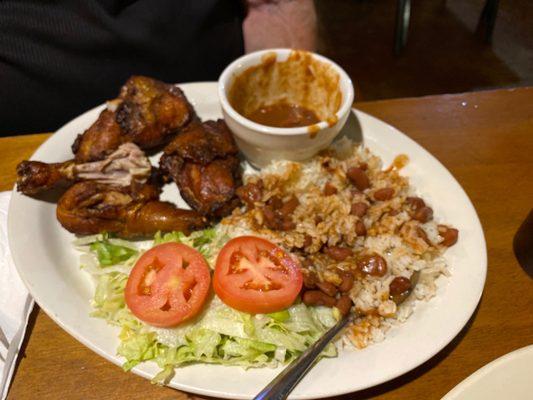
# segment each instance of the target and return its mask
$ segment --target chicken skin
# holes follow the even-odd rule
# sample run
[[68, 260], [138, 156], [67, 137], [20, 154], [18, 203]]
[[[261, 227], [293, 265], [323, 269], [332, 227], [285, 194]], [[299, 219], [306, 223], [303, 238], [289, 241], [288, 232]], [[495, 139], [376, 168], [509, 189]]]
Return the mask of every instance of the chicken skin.
[[100, 160], [104, 158], [111, 152], [118, 148], [125, 140], [124, 134], [116, 121], [116, 114], [108, 109], [100, 113], [98, 118], [83, 134], [79, 134], [71, 147], [75, 157], [75, 162], [82, 163]]
[[184, 163], [183, 167], [174, 178], [180, 189], [181, 196], [193, 209], [204, 215], [219, 218], [227, 215], [241, 203], [235, 195], [237, 186], [241, 182], [237, 172], [240, 166], [239, 160], [235, 157], [228, 157], [223, 159], [216, 159], [206, 165], [190, 162]]
[[101, 113], [97, 121], [83, 133], [78, 136], [72, 147], [76, 162], [81, 163], [99, 160], [104, 158], [121, 144], [127, 142], [132, 142], [136, 144], [142, 149], [150, 149], [167, 143], [180, 130], [195, 118], [194, 110], [181, 90], [177, 85], [168, 84], [143, 76], [132, 76], [122, 88], [118, 98], [108, 102], [108, 108]]
[[206, 220], [195, 211], [179, 209], [171, 203], [159, 201], [160, 189], [154, 185], [133, 183], [131, 186], [123, 187], [103, 184], [92, 181], [78, 182], [65, 192], [57, 204], [56, 215], [58, 220], [64, 228], [73, 233], [80, 235], [86, 235], [104, 232], [114, 233], [125, 238], [153, 236], [157, 232], [181, 231], [186, 234], [206, 226]]
[[177, 136], [165, 147], [164, 152], [165, 156], [174, 156], [185, 161], [192, 161], [204, 165], [212, 161], [217, 158], [224, 158], [230, 156], [235, 156], [239, 152], [231, 133], [223, 120], [220, 119], [216, 121], [208, 121], [201, 123], [194, 123]]
[[238, 157], [238, 149], [228, 128], [223, 120], [219, 120], [192, 124], [172, 141], [166, 147], [160, 161], [160, 168], [163, 174], [176, 183], [184, 200], [195, 210], [209, 218], [220, 218], [230, 213], [240, 203], [234, 192], [242, 183], [241, 178], [240, 163]]
[[45, 163], [37, 161], [25, 161], [20, 162], [17, 166], [17, 190], [27, 195], [34, 195], [51, 189], [55, 187], [68, 186], [72, 180], [71, 175], [72, 166], [76, 164], [72, 160], [61, 163]]

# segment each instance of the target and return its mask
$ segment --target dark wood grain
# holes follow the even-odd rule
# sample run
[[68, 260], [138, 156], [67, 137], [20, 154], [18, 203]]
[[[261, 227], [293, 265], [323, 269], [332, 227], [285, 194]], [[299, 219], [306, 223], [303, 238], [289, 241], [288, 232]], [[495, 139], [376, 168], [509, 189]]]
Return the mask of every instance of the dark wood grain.
[[[344, 396], [337, 399], [439, 399], [453, 387], [470, 374], [495, 358], [533, 342], [533, 281], [520, 268], [512, 252], [512, 237], [533, 206], [533, 88], [516, 89], [360, 103], [356, 107], [396, 126], [431, 152], [449, 169], [470, 196], [480, 217], [487, 240], [489, 268], [485, 289], [480, 305], [467, 325], [452, 343], [425, 364], [394, 380], [374, 388]], [[79, 343], [60, 328], [38, 309], [34, 313], [10, 393], [9, 399], [159, 399], [184, 399], [199, 398], [166, 388], [153, 386], [146, 380], [122, 371]], [[46, 138], [47, 134], [0, 139], [0, 190], [10, 189], [14, 183], [16, 162], [30, 155]]]

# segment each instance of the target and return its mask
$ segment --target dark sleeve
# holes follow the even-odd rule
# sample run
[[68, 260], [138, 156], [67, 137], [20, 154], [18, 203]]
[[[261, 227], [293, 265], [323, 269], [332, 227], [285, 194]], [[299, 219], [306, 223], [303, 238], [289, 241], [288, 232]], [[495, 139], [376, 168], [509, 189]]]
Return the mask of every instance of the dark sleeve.
[[120, 87], [131, 74], [143, 74], [168, 82], [182, 82], [216, 80], [224, 67], [232, 60], [243, 53], [242, 23], [244, 11], [241, 0], [59, 0], [53, 1], [31, 0], [1, 0], [0, 5], [0, 107], [1, 135], [50, 131], [56, 129], [73, 117], [88, 109], [116, 96]]

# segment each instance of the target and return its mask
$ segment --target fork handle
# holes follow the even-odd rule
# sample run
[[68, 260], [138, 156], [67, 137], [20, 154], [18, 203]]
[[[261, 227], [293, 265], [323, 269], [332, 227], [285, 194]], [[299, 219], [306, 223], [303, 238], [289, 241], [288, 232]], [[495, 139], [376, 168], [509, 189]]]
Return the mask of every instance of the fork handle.
[[351, 317], [345, 316], [340, 320], [331, 328], [317, 341], [306, 350], [262, 390], [253, 400], [281, 400], [286, 399], [289, 394], [313, 365], [319, 355], [326, 346], [346, 325], [349, 321]]

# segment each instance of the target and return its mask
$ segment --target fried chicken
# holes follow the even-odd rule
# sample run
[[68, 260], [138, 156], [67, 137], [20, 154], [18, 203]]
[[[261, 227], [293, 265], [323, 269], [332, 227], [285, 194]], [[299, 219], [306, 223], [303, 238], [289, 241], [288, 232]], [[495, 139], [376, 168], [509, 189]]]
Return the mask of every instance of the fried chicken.
[[149, 160], [140, 148], [132, 143], [125, 143], [103, 160], [79, 164], [77, 164], [72, 160], [61, 163], [48, 164], [37, 161], [23, 161], [17, 167], [18, 180], [17, 185], [17, 190], [25, 194], [34, 195], [58, 186], [69, 186], [77, 181], [88, 180], [122, 186], [128, 186], [134, 181], [145, 183], [151, 174], [151, 165]]
[[72, 160], [61, 163], [45, 163], [37, 161], [29, 161], [25, 160], [17, 165], [17, 190], [27, 195], [34, 195], [51, 189], [55, 187], [63, 186], [67, 186], [72, 182], [71, 175], [72, 166], [75, 164]]
[[72, 146], [72, 150], [75, 155], [75, 162], [80, 163], [99, 160], [104, 158], [121, 144], [127, 142], [132, 142], [136, 144], [142, 149], [150, 149], [167, 143], [180, 130], [195, 118], [194, 110], [181, 90], [177, 85], [163, 83], [154, 79], [142, 76], [132, 76], [122, 88], [118, 98], [108, 103], [108, 108], [101, 113], [97, 121], [88, 129], [84, 133], [79, 135]]
[[[59, 200], [56, 213], [59, 221], [70, 232], [83, 235], [106, 231], [124, 237], [149, 236], [157, 232], [180, 231], [186, 233], [205, 227], [208, 220], [225, 216], [240, 203], [234, 192], [242, 182], [237, 148], [230, 132], [222, 120], [200, 123], [192, 107], [178, 87], [141, 76], [133, 76], [123, 86], [117, 99], [111, 101], [91, 127], [78, 136], [72, 147], [75, 159], [60, 163], [47, 164], [37, 161], [23, 161], [17, 166], [18, 190], [26, 194], [36, 194], [60, 185], [71, 186]], [[176, 182], [184, 199], [195, 210], [182, 210], [170, 203], [159, 201], [160, 186], [171, 179]], [[153, 169], [143, 151], [168, 143], [157, 169]]]
[[111, 152], [118, 148], [125, 140], [124, 134], [116, 121], [116, 114], [108, 109], [107, 109], [100, 113], [98, 118], [83, 134], [79, 134], [71, 147], [75, 157], [74, 161], [78, 163], [84, 163], [103, 159]]
[[216, 159], [205, 165], [190, 162], [186, 162], [175, 178], [183, 198], [193, 209], [204, 215], [212, 217], [222, 217], [228, 215], [236, 207], [241, 203], [235, 195], [235, 191], [241, 181], [237, 171], [239, 170], [239, 160], [235, 157], [228, 157], [223, 159]]
[[234, 192], [242, 184], [240, 166], [238, 155], [238, 149], [228, 128], [223, 120], [218, 120], [192, 124], [168, 144], [160, 160], [160, 170], [177, 184], [184, 200], [195, 210], [206, 217], [217, 218], [227, 215], [240, 203]]
[[[144, 76], [133, 76], [123, 86], [117, 99], [110, 101], [106, 110], [102, 111], [98, 118], [84, 133], [79, 135], [72, 146], [75, 159], [60, 163], [48, 164], [37, 161], [22, 161], [17, 167], [18, 180], [17, 185], [19, 191], [30, 195], [39, 193], [61, 185], [68, 186], [76, 181], [87, 179], [105, 180], [97, 170], [97, 178], [91, 177], [90, 172], [96, 168], [95, 162], [108, 159], [122, 146], [133, 143], [141, 149], [149, 149], [167, 143], [183, 128], [196, 118], [194, 110], [180, 89], [175, 85], [167, 84]], [[111, 180], [116, 178], [112, 175]]]
[[159, 201], [160, 189], [154, 185], [134, 183], [130, 186], [124, 187], [104, 184], [91, 181], [77, 183], [65, 192], [58, 202], [56, 211], [57, 219], [65, 229], [75, 234], [84, 235], [106, 232], [113, 233], [126, 238], [151, 236], [158, 232], [182, 231], [186, 234], [206, 226], [206, 219], [194, 211], [179, 209], [171, 203]]

